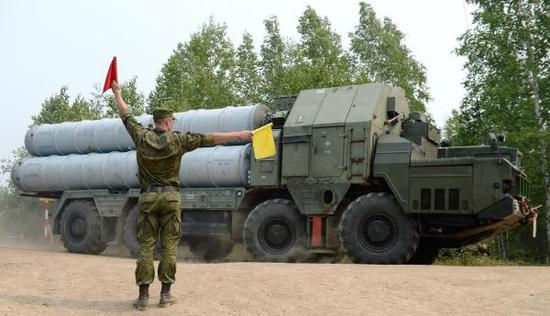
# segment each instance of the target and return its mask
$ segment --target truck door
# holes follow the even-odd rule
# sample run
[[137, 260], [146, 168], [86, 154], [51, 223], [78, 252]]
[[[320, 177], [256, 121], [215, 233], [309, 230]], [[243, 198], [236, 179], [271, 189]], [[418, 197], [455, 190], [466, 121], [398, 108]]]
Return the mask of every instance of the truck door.
[[312, 154], [311, 167], [311, 175], [314, 177], [337, 177], [341, 176], [344, 168], [343, 160], [344, 150], [344, 127], [319, 127], [313, 129], [312, 136], [311, 150]]

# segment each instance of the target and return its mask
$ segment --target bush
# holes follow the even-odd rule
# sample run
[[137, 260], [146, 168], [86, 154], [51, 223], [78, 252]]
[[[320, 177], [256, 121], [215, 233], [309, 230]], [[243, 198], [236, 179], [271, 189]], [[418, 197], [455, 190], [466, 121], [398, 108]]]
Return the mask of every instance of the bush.
[[505, 258], [495, 249], [497, 244], [496, 237], [476, 244], [466, 246], [461, 248], [451, 249], [442, 249], [436, 263], [441, 265], [464, 266], [488, 266], [501, 265], [505, 266], [516, 265], [538, 265], [542, 263], [535, 261], [519, 257], [509, 258]]
[[14, 191], [12, 191], [5, 187], [0, 187], [0, 237], [10, 237], [21, 236], [26, 239], [34, 239], [42, 237], [43, 231], [43, 210], [37, 198], [22, 197]]

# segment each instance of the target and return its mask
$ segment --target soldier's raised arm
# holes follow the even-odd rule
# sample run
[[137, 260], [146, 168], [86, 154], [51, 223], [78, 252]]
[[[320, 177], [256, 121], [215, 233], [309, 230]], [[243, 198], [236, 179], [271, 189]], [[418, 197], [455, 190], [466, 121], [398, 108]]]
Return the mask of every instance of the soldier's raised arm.
[[178, 134], [183, 147], [186, 151], [190, 151], [200, 147], [204, 147], [209, 146], [220, 144], [224, 144], [231, 141], [246, 141], [250, 140], [251, 136], [251, 132], [247, 130], [238, 132], [216, 133], [204, 134], [196, 133], [192, 133]]
[[230, 141], [246, 141], [250, 140], [252, 135], [251, 131], [247, 130], [243, 130], [243, 131], [236, 132], [216, 133], [211, 133], [212, 139], [213, 137], [214, 144], [224, 144]]
[[118, 109], [119, 115], [132, 139], [136, 143], [141, 135], [147, 130], [142, 126], [140, 125], [129, 110], [121, 94], [121, 89], [117, 81], [112, 81], [111, 88], [115, 96], [116, 104]]

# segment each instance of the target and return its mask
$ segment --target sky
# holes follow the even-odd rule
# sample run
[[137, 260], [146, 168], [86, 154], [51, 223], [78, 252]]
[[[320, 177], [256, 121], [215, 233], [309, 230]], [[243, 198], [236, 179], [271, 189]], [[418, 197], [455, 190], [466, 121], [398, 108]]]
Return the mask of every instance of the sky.
[[[148, 95], [154, 88], [156, 79], [162, 67], [179, 42], [185, 42], [212, 16], [217, 23], [227, 23], [229, 37], [236, 48], [241, 43], [242, 34], [246, 31], [252, 34], [258, 48], [265, 34], [263, 20], [273, 15], [279, 18], [282, 36], [298, 40], [297, 26], [299, 18], [309, 4], [319, 15], [328, 17], [333, 29], [341, 36], [344, 49], [349, 49], [348, 33], [353, 31], [358, 22], [359, 1], [343, 0], [289, 0], [267, 1], [260, 0], [224, 1], [205, 0], [197, 1], [159, 0], [155, 1], [131, 0], [109, 1], [33, 0], [0, 0], [0, 107], [2, 111], [0, 129], [0, 159], [8, 158], [13, 150], [24, 144], [24, 136], [31, 122], [32, 115], [38, 114], [45, 99], [57, 93], [62, 86], [67, 85], [72, 99], [78, 95], [89, 99], [95, 85], [102, 84], [112, 56], [117, 55], [119, 80], [123, 81], [137, 75], [138, 89]], [[426, 106], [441, 129], [453, 109], [457, 109], [465, 92], [461, 84], [466, 74], [463, 68], [464, 61], [452, 52], [458, 45], [457, 38], [470, 27], [472, 7], [466, 5], [463, 0], [371, 0], [366, 2], [372, 5], [379, 17], [389, 17], [405, 35], [405, 43], [417, 60], [425, 66], [432, 100]]]

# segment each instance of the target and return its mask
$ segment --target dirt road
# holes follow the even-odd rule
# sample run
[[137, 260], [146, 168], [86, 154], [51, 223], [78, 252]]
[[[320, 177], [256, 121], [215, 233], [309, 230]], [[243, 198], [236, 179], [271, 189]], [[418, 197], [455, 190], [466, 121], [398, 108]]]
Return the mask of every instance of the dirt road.
[[[550, 315], [550, 267], [459, 267], [437, 266], [373, 266], [349, 264], [284, 264], [237, 262], [210, 264], [186, 262], [178, 262], [178, 280], [173, 289], [179, 300], [178, 304], [163, 310], [154, 305], [145, 312], [137, 312], [130, 305], [138, 289], [133, 284], [134, 259], [104, 255], [96, 256], [70, 254], [60, 251], [23, 250], [0, 246], [0, 315], [88, 315], [105, 314], [266, 315], [365, 315], [398, 314], [418, 315], [465, 314]], [[152, 303], [158, 302], [159, 283], [152, 285]]]

